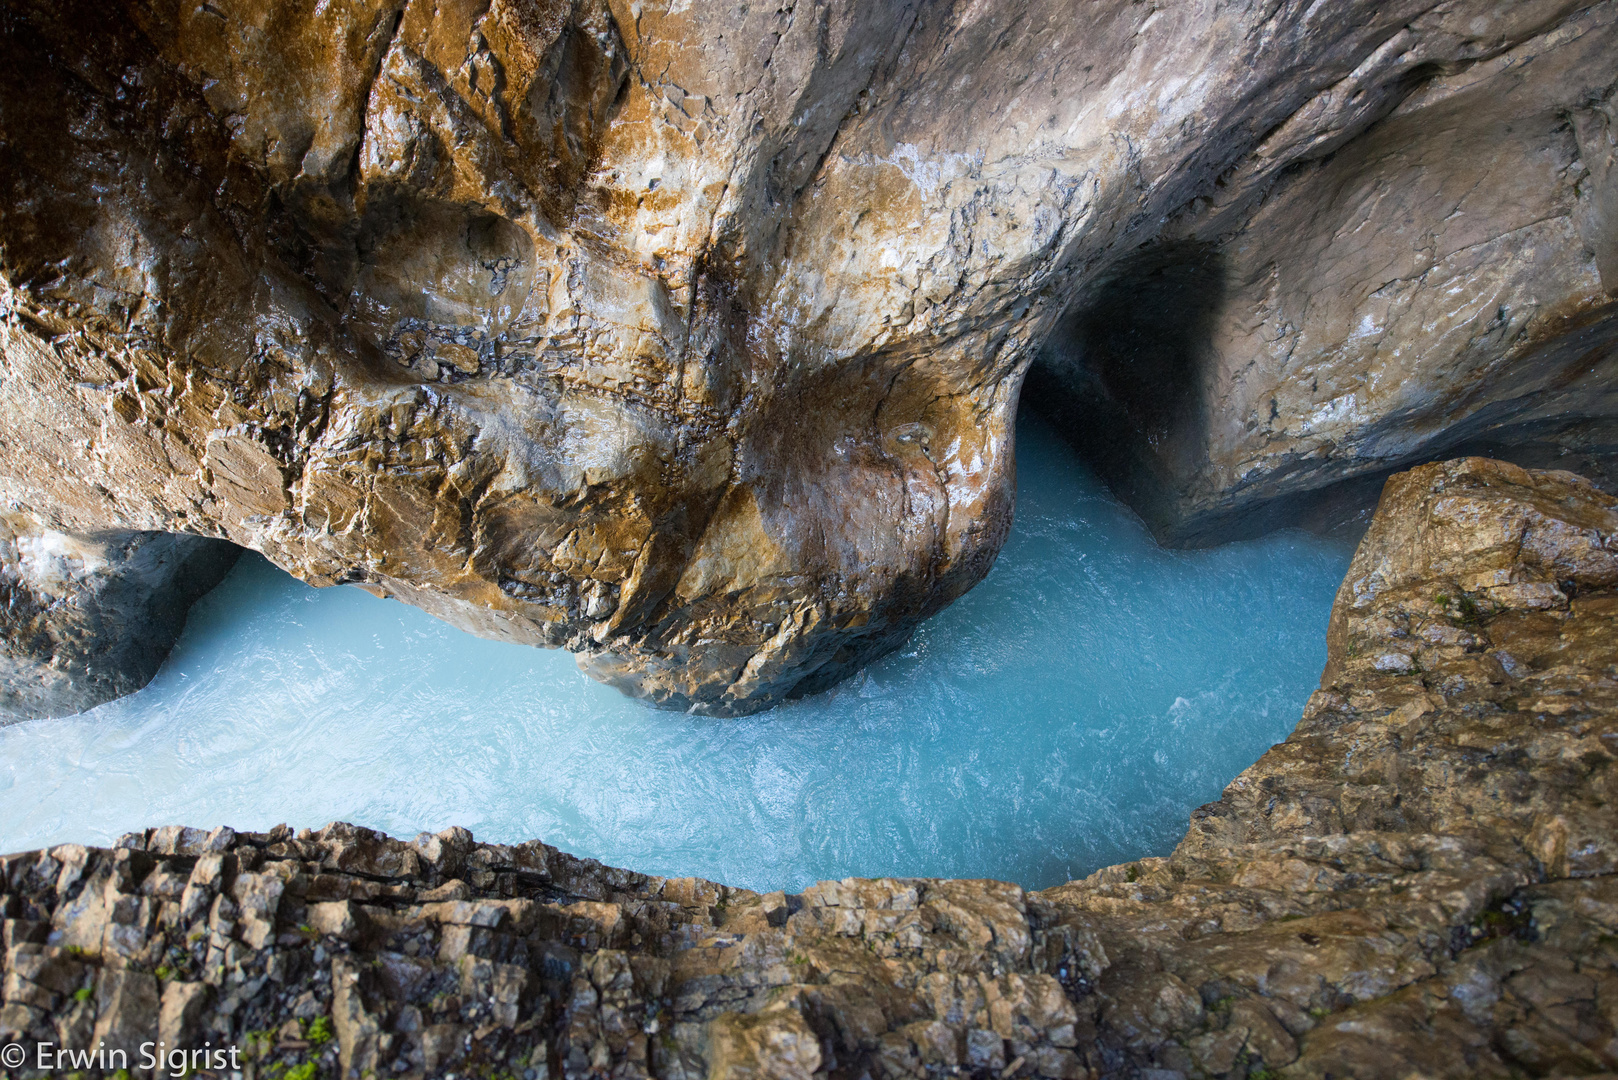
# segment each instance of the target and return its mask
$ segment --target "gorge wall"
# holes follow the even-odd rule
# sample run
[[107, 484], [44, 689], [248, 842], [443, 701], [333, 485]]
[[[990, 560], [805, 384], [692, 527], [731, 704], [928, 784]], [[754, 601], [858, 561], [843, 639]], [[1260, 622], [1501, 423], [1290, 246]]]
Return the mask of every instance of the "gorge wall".
[[[1471, 449], [1614, 481], [1614, 297], [1618, 295], [1613, 74], [1605, 12], [1593, 7], [1514, 46], [1466, 55], [1415, 22], [1399, 31], [1357, 69], [1270, 133], [1258, 149], [1162, 223], [1151, 246], [1118, 258], [1084, 287], [1050, 337], [1031, 377], [1031, 403], [1054, 416], [1164, 538], [1202, 544], [1302, 520], [1327, 521], [1358, 501], [1369, 511], [1383, 479], [1396, 468]], [[1517, 5], [1513, 17], [1532, 19], [1550, 12]], [[1355, 124], [1355, 109], [1381, 114], [1374, 124]]]
[[225, 576], [241, 551], [225, 541], [168, 533], [114, 533], [90, 537], [70, 536], [45, 528], [27, 516], [0, 517], [0, 673], [0, 721], [74, 714], [141, 688], [156, 674], [184, 627], [191, 605]]
[[0, 1040], [27, 1050], [16, 1077], [42, 1076], [37, 1047], [122, 1050], [138, 1066], [140, 1045], [238, 1047], [241, 1075], [776, 1080], [1194, 1078], [1498, 1078], [1612, 1075], [1618, 1059], [1618, 500], [1576, 476], [1473, 458], [1424, 467], [1393, 478], [1334, 604], [1328, 668], [1297, 729], [1197, 813], [1177, 850], [1035, 894], [997, 881], [853, 879], [763, 895], [696, 879], [661, 879], [572, 858], [541, 843], [480, 844], [463, 828], [402, 842], [352, 825], [257, 834], [166, 827], [125, 836], [112, 851], [72, 845], [0, 858]]
[[[1618, 172], [1613, 166], [1618, 4], [1547, 0], [1188, 4], [670, 0], [386, 0], [19, 2], [0, 17], [0, 350], [0, 498], [53, 545], [113, 534], [189, 533], [252, 548], [312, 584], [357, 583], [489, 636], [574, 650], [589, 673], [660, 705], [732, 715], [826, 687], [883, 653], [987, 572], [1011, 520], [1014, 411], [1030, 363], [1034, 404], [1055, 416], [1164, 537], [1196, 543], [1296, 519], [1311, 495], [1467, 444], [1536, 461], [1567, 452], [1598, 477], [1612, 447]], [[37, 679], [13, 695], [49, 712], [53, 706]]]

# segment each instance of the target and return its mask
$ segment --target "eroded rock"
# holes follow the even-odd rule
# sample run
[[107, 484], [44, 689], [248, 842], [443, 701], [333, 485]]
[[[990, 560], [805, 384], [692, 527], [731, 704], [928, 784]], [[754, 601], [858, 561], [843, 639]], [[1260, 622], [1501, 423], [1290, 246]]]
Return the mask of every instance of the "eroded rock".
[[[315, 584], [358, 582], [488, 636], [575, 650], [593, 675], [668, 707], [737, 714], [828, 686], [888, 649], [986, 573], [1010, 523], [1013, 419], [1024, 369], [1046, 340], [1084, 345], [1055, 390], [1119, 407], [1079, 426], [1112, 440], [1153, 486], [1134, 495], [1162, 531], [1201, 536], [1227, 517], [1471, 437], [1606, 445], [1611, 331], [1613, 5], [1554, 0], [1255, 5], [825, 3], [810, 7], [603, 0], [128, 3], [15, 3], [1, 27], [7, 158], [0, 176], [3, 497], [68, 532], [163, 531], [227, 537]], [[1144, 352], [1117, 334], [1156, 333]]]
[[0, 1038], [84, 1045], [88, 1036], [172, 1032], [243, 1047], [250, 1076], [299, 1067], [405, 1076], [860, 1078], [1294, 1077], [1453, 1078], [1610, 1074], [1618, 1064], [1618, 807], [1611, 789], [1618, 746], [1618, 501], [1577, 476], [1467, 458], [1401, 474], [1391, 481], [1334, 606], [1328, 669], [1297, 730], [1193, 816], [1189, 833], [1170, 857], [1141, 859], [1038, 894], [996, 881], [852, 879], [762, 895], [696, 879], [660, 879], [575, 859], [543, 844], [493, 845], [455, 828], [408, 843], [349, 825], [262, 834], [168, 828], [127, 836], [112, 851], [71, 845], [0, 859], [0, 941], [5, 945]]
[[1427, 9], [1396, 30], [1340, 80], [1324, 80], [1316, 96], [1279, 122], [1246, 158], [1229, 158], [1219, 181], [1173, 209], [1155, 244], [1118, 259], [1089, 281], [1050, 337], [1031, 377], [1030, 402], [1054, 418], [1164, 539], [1203, 544], [1299, 521], [1325, 525], [1373, 501], [1385, 475], [1418, 462], [1470, 452], [1584, 471], [1614, 490], [1618, 427], [1618, 221], [1614, 90], [1618, 80], [1618, 9], [1598, 4], [1501, 4]]
[[82, 538], [57, 532], [22, 514], [0, 515], [0, 722], [76, 713], [141, 688], [154, 676], [183, 628], [190, 604], [220, 581], [240, 552], [224, 541], [162, 533], [122, 533]]

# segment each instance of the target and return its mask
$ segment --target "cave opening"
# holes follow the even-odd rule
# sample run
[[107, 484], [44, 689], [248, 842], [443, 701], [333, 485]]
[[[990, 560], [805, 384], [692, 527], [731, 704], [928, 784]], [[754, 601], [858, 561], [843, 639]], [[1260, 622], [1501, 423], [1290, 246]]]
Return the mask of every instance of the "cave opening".
[[[1618, 490], [1618, 424], [1607, 413], [1611, 406], [1569, 388], [1610, 361], [1610, 316], [1600, 316], [1534, 352], [1495, 379], [1497, 399], [1475, 409], [1458, 399], [1453, 414], [1410, 418], [1400, 427], [1368, 423], [1346, 444], [1307, 444], [1289, 428], [1272, 437], [1304, 447], [1295, 458], [1236, 477], [1231, 449], [1235, 425], [1255, 426], [1241, 399], [1247, 372], [1307, 389], [1308, 371], [1281, 376], [1261, 370], [1268, 357], [1241, 353], [1252, 342], [1241, 335], [1230, 258], [1218, 244], [1183, 240], [1150, 244], [1118, 259], [1067, 304], [1028, 369], [1021, 392], [1022, 411], [1045, 420], [1120, 499], [1137, 512], [1158, 540], [1172, 547], [1206, 547], [1298, 527], [1351, 545], [1364, 533], [1388, 477], [1422, 464], [1467, 456], [1491, 457], [1527, 468], [1576, 471], [1607, 491]], [[1317, 387], [1318, 397], [1283, 409], [1296, 419], [1333, 404], [1332, 389]], [[1277, 402], [1270, 396], [1268, 421], [1277, 421]], [[1226, 458], [1210, 466], [1209, 454]]]
[[1060, 318], [1027, 373], [1022, 395], [1023, 406], [1049, 423], [1099, 477], [1161, 536], [1170, 520], [1175, 487], [1180, 478], [1193, 472], [1206, 426], [1202, 388], [1204, 368], [1211, 359], [1213, 333], [1229, 292], [1227, 259], [1215, 245], [1193, 241], [1154, 244], [1121, 259], [1082, 293]]

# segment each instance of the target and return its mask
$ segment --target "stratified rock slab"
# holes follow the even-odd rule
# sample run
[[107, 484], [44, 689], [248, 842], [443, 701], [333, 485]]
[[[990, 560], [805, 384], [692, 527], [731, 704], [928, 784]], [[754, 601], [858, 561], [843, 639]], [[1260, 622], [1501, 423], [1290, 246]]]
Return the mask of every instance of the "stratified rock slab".
[[1037, 894], [992, 881], [850, 880], [765, 896], [696, 879], [659, 879], [572, 858], [542, 844], [484, 845], [459, 828], [405, 842], [347, 825], [259, 834], [168, 828], [127, 836], [114, 851], [67, 846], [0, 859], [5, 970], [0, 1038], [137, 1047], [144, 1039], [243, 1046], [255, 1077], [312, 1062], [326, 1075], [856, 1079], [955, 1076], [1066, 1080], [1094, 1077], [1500, 1077], [1596, 1074], [1618, 1065], [1618, 578], [1618, 501], [1573, 475], [1466, 458], [1394, 477], [1335, 604], [1328, 671], [1299, 728], [1197, 813], [1178, 850]]

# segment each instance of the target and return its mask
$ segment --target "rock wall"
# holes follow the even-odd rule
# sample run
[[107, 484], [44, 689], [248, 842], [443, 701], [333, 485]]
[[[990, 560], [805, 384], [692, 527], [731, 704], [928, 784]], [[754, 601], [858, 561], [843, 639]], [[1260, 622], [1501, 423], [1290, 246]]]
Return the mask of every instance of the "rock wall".
[[1618, 6], [1569, 0], [1243, 4], [800, 2], [773, 7], [702, 0], [353, 0], [22, 2], [0, 24], [6, 156], [0, 171], [0, 443], [7, 505], [67, 534], [158, 530], [229, 538], [313, 583], [359, 582], [485, 635], [576, 650], [591, 673], [659, 704], [724, 715], [824, 688], [886, 650], [987, 572], [1011, 519], [1014, 415], [1024, 370], [1044, 346], [1038, 402], [1064, 414], [1162, 533], [1191, 539], [1230, 531], [1233, 520], [1464, 438], [1609, 449], [1614, 228], [1611, 107]]
[[1419, 15], [1266, 135], [1256, 148], [1162, 223], [1155, 244], [1119, 258], [1089, 282], [1050, 337], [1031, 377], [1030, 402], [1055, 418], [1163, 538], [1204, 544], [1300, 521], [1325, 523], [1372, 504], [1383, 479], [1398, 468], [1471, 449], [1539, 465], [1579, 469], [1613, 486], [1618, 436], [1618, 131], [1614, 93], [1618, 80], [1618, 12], [1601, 5], [1523, 5], [1466, 13], [1442, 7]]
[[142, 1042], [238, 1047], [243, 1076], [456, 1076], [877, 1080], [965, 1075], [981, 1078], [1453, 1078], [1610, 1075], [1618, 1065], [1618, 504], [1575, 475], [1467, 458], [1398, 475], [1390, 483], [1333, 608], [1328, 668], [1297, 729], [1198, 812], [1173, 855], [1116, 867], [1038, 894], [995, 881], [851, 880], [762, 895], [695, 879], [653, 878], [572, 858], [542, 844], [480, 844], [460, 828], [403, 842], [348, 825], [258, 834], [166, 828], [126, 836], [112, 851], [69, 845], [0, 859], [1, 1042], [124, 1049], [134, 1064]]
[[183, 629], [191, 604], [224, 577], [240, 551], [224, 541], [164, 533], [125, 533], [86, 538], [56, 533], [21, 515], [0, 517], [0, 722], [72, 714], [139, 689], [154, 676]]

